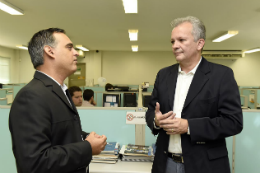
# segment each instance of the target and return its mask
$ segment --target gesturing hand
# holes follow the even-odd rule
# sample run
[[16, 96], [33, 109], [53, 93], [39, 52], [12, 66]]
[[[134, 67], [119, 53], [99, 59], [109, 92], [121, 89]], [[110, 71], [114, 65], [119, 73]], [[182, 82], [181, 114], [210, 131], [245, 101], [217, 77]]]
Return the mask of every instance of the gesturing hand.
[[171, 111], [167, 112], [169, 113], [162, 114], [160, 110], [160, 105], [157, 101], [156, 103], [155, 112], [155, 125], [157, 126], [161, 126], [161, 121], [170, 118], [168, 119], [172, 119], [174, 118], [176, 114]]
[[106, 141], [107, 139], [105, 135], [101, 135], [101, 136], [95, 133], [96, 132], [92, 132], [86, 137], [85, 141], [86, 140], [90, 143], [92, 150], [92, 155], [96, 155], [101, 153], [101, 151], [103, 151], [107, 143]]

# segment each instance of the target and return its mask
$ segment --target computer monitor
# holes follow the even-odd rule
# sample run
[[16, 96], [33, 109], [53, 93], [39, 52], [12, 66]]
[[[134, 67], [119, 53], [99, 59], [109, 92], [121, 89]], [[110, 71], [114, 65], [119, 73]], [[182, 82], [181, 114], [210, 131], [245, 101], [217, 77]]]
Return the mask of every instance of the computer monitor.
[[136, 107], [137, 106], [136, 93], [124, 93], [124, 107]]
[[143, 107], [148, 107], [148, 105], [151, 99], [151, 95], [143, 95]]
[[120, 107], [121, 97], [120, 99], [120, 94], [110, 94], [104, 93], [103, 96], [103, 106], [106, 107]]

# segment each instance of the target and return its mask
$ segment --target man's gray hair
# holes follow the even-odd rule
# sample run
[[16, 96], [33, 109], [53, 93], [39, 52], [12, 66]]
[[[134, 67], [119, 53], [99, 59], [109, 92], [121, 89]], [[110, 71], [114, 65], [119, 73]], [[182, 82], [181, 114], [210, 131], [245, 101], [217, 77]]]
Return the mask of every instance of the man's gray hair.
[[34, 35], [31, 39], [28, 45], [28, 49], [31, 59], [33, 65], [35, 69], [39, 66], [43, 64], [44, 62], [43, 53], [44, 55], [44, 46], [47, 45], [54, 47], [56, 46], [55, 37], [52, 35], [55, 33], [64, 33], [65, 35], [65, 31], [63, 29], [55, 28], [48, 28], [50, 29], [42, 30], [40, 31], [35, 34]]
[[171, 22], [171, 26], [174, 28], [183, 23], [187, 22], [191, 23], [193, 27], [192, 34], [194, 38], [194, 41], [197, 41], [202, 38], [202, 39], [206, 40], [206, 30], [205, 26], [202, 21], [195, 17], [191, 16], [186, 16], [188, 17], [178, 18], [176, 19]]

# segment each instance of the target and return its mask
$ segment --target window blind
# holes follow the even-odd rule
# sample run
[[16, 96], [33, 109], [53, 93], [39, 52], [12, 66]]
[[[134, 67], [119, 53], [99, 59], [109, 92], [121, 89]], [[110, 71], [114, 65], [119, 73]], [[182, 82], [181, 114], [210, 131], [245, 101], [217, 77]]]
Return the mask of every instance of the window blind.
[[10, 82], [10, 58], [0, 57], [0, 83], [4, 83], [5, 84]]

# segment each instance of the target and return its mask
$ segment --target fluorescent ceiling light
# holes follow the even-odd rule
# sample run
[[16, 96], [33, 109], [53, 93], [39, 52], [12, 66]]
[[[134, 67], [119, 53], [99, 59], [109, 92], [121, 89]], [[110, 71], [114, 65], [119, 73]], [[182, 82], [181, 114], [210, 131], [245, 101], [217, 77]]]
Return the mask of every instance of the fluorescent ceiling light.
[[86, 48], [81, 45], [76, 45], [76, 49], [77, 48], [83, 51], [88, 51], [90, 50]]
[[121, 0], [123, 1], [123, 5], [124, 7], [125, 13], [138, 13], [137, 8], [137, 0]]
[[129, 34], [130, 41], [137, 41], [138, 39], [138, 30], [128, 30]]
[[254, 49], [248, 50], [243, 53], [251, 53], [255, 52], [260, 51], [260, 48], [256, 48]]
[[20, 48], [21, 49], [28, 50], [28, 47], [23, 45], [17, 45], [16, 47]]
[[132, 50], [133, 52], [137, 52], [138, 50], [138, 45], [132, 45]]
[[24, 15], [24, 14], [23, 10], [20, 9], [11, 4], [10, 3], [3, 0], [0, 0], [0, 9], [12, 15]]
[[225, 40], [238, 34], [238, 31], [228, 31], [227, 33], [213, 40], [212, 42], [220, 42]]

